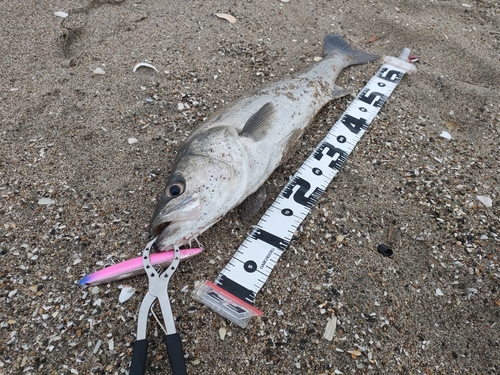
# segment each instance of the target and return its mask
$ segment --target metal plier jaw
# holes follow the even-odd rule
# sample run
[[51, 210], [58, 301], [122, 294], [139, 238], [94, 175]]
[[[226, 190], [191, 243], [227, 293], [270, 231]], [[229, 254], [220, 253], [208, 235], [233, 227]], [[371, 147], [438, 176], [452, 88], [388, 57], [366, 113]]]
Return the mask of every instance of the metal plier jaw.
[[159, 274], [155, 269], [151, 263], [150, 256], [150, 250], [156, 240], [156, 237], [146, 245], [142, 255], [143, 265], [149, 281], [149, 289], [141, 304], [138, 317], [136, 341], [133, 344], [132, 360], [129, 375], [144, 375], [145, 371], [148, 343], [146, 336], [149, 312], [156, 299], [158, 299], [160, 306], [167, 334], [164, 337], [170, 364], [174, 375], [186, 375], [185, 361], [180, 337], [176, 330], [167, 289], [169, 280], [176, 269], [180, 261], [180, 250], [178, 246], [174, 244], [174, 259], [172, 263], [163, 273]]

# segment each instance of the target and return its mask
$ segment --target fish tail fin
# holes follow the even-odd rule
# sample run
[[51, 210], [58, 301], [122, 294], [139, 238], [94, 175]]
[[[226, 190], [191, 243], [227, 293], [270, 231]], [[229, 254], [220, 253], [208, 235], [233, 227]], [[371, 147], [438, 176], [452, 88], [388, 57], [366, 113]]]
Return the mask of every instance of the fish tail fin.
[[363, 51], [352, 48], [341, 36], [332, 34], [327, 34], [324, 39], [323, 46], [323, 53], [325, 57], [336, 54], [344, 55], [349, 58], [348, 65], [352, 65], [369, 62], [381, 57], [378, 55], [370, 54]]

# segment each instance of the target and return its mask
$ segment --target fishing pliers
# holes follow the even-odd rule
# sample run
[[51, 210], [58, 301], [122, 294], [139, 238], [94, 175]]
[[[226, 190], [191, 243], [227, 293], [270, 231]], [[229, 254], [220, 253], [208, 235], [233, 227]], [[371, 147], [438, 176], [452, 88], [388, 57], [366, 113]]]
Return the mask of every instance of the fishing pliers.
[[148, 243], [143, 251], [142, 259], [144, 268], [149, 280], [149, 289], [141, 304], [138, 317], [136, 339], [133, 344], [132, 359], [129, 375], [144, 375], [145, 371], [148, 343], [146, 336], [148, 316], [153, 303], [158, 299], [165, 325], [166, 334], [164, 338], [166, 345], [169, 361], [174, 375], [186, 375], [186, 368], [180, 335], [176, 332], [175, 325], [167, 289], [169, 280], [179, 264], [180, 258], [180, 250], [178, 246], [174, 245], [174, 259], [170, 266], [161, 274], [156, 271], [151, 263], [150, 256], [150, 250], [156, 239]]

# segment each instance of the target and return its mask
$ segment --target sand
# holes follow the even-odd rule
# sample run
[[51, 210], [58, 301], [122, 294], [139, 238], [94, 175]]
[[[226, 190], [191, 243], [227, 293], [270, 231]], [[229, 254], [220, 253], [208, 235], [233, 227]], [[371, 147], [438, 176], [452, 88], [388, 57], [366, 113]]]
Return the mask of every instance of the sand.
[[[398, 56], [406, 46], [418, 57], [418, 72], [404, 77], [341, 170], [298, 231], [255, 302], [264, 315], [242, 330], [191, 298], [194, 282], [214, 279], [252, 228], [241, 221], [235, 209], [199, 238], [206, 251], [180, 266], [168, 288], [190, 374], [492, 374], [500, 372], [500, 197], [499, 161], [500, 137], [500, 15], [497, 0], [329, 1], [208, 1], [55, 1], [0, 1], [0, 215], [0, 374], [122, 374], [128, 371], [139, 305], [148, 285], [145, 276], [83, 289], [77, 283], [81, 277], [114, 262], [136, 257], [148, 240], [147, 225], [179, 145], [203, 120], [232, 101], [263, 84], [283, 78], [314, 63], [326, 33], [341, 34], [353, 47], [382, 55]], [[308, 128], [295, 155], [267, 180], [267, 208], [286, 182], [351, 102], [353, 96], [331, 101]], [[171, 373], [159, 326], [151, 319], [148, 374]], [[347, 68], [337, 82], [357, 94], [383, 62]], [[132, 286], [137, 291], [127, 302], [119, 303], [120, 285]], [[333, 341], [322, 338], [327, 324], [335, 316], [338, 321]], [[382, 243], [391, 245], [395, 255], [384, 259], [375, 249]], [[219, 11], [236, 17], [234, 24], [213, 15]], [[137, 62], [149, 62], [159, 70], [142, 67], [132, 72]], [[228, 331], [222, 341], [218, 332], [222, 326]], [[55, 15], [58, 10], [69, 14], [65, 19]]]

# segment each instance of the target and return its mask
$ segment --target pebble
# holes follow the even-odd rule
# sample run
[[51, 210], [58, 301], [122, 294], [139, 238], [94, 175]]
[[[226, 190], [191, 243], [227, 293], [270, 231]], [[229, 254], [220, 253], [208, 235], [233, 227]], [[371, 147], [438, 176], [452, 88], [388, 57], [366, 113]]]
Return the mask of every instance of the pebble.
[[492, 207], [492, 198], [488, 196], [477, 196], [477, 198], [484, 206], [489, 208]]
[[93, 74], [100, 75], [104, 75], [105, 73], [105, 72], [102, 68], [98, 67], [97, 68], [93, 70]]
[[232, 24], [234, 24], [236, 22], [236, 18], [233, 16], [229, 14], [225, 13], [216, 13], [214, 14], [218, 17], [226, 20]]
[[128, 141], [128, 142], [130, 145], [140, 142], [135, 138], [129, 138]]
[[49, 198], [41, 198], [40, 200], [39, 198], [38, 204], [41, 205], [50, 205], [55, 203], [55, 201]]
[[54, 15], [61, 18], [65, 18], [68, 17], [68, 13], [61, 11], [58, 11], [54, 12]]
[[224, 340], [226, 335], [227, 331], [225, 327], [221, 327], [219, 330], [219, 335], [221, 340]]
[[331, 320], [329, 320], [325, 328], [325, 331], [323, 337], [324, 338], [329, 341], [332, 341], [335, 334], [337, 322], [337, 319], [334, 315]]
[[451, 134], [445, 131], [442, 131], [440, 134], [441, 137], [446, 139], [451, 140], [452, 138]]
[[133, 296], [136, 291], [135, 289], [129, 286], [125, 286], [127, 287], [123, 287], [120, 293], [119, 298], [119, 302], [122, 303], [126, 302], [128, 300]]
[[102, 342], [102, 340], [98, 340], [93, 350], [93, 353], [96, 354], [99, 350], [101, 346]]

